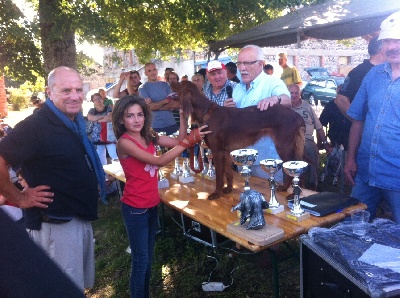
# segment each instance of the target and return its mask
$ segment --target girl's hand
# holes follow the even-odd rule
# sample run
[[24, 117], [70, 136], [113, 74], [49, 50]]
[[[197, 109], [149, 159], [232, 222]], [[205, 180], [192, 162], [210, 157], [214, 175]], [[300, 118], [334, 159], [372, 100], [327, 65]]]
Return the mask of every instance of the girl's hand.
[[204, 131], [201, 131], [204, 129], [208, 127], [208, 125], [204, 125], [199, 128], [198, 129], [200, 134], [201, 140], [203, 139], [205, 135], [212, 133], [213, 131], [208, 130]]
[[199, 128], [192, 129], [189, 135], [184, 140], [179, 142], [179, 145], [186, 148], [193, 146], [201, 141], [204, 137], [206, 135], [210, 133], [212, 133], [212, 131], [201, 131], [204, 129], [208, 127], [208, 125], [204, 125]]

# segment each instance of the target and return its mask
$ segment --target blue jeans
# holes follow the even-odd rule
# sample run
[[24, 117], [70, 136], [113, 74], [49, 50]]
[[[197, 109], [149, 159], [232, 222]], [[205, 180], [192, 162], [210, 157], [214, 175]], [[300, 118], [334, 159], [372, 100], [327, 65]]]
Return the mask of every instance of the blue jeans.
[[149, 285], [151, 273], [152, 260], [154, 252], [155, 239], [158, 220], [158, 208], [157, 206], [150, 208], [135, 208], [122, 203], [121, 208], [123, 218], [128, 235], [131, 250], [132, 266], [130, 281], [130, 290], [132, 298], [136, 298], [149, 297]]
[[389, 205], [393, 215], [393, 219], [396, 223], [400, 223], [400, 191], [396, 190], [389, 190], [371, 186], [366, 182], [360, 178], [356, 174], [355, 181], [355, 185], [352, 191], [351, 196], [357, 199], [361, 202], [367, 205], [367, 211], [369, 211], [371, 215], [370, 219], [375, 218], [378, 205], [382, 200], [386, 200]]

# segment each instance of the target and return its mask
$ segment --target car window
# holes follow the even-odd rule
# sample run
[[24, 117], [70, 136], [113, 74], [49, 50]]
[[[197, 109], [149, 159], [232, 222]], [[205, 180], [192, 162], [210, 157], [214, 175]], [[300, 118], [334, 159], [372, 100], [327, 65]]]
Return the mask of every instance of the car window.
[[335, 89], [336, 89], [336, 83], [334, 81], [328, 80], [326, 82], [326, 88]]

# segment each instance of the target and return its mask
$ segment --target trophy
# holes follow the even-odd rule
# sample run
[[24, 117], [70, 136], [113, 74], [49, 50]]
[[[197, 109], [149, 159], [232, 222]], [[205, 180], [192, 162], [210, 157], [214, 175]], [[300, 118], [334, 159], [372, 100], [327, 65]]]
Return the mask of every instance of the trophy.
[[202, 174], [203, 173], [205, 172], [206, 173], [202, 176], [206, 179], [209, 180], [215, 180], [216, 178], [215, 170], [212, 161], [213, 157], [211, 149], [209, 149], [206, 143], [202, 139], [201, 146], [203, 149], [203, 155], [204, 153], [204, 149], [208, 149], [205, 155], [207, 157], [208, 161], [208, 168], [206, 172], [203, 170]]
[[260, 165], [263, 170], [267, 173], [269, 174], [270, 178], [269, 177], [270, 191], [270, 196], [269, 207], [270, 208], [266, 209], [266, 212], [273, 214], [275, 214], [280, 213], [284, 211], [284, 206], [279, 204], [279, 203], [276, 198], [276, 191], [277, 183], [274, 176], [282, 167], [283, 161], [278, 159], [265, 159], [261, 161], [260, 160]]
[[300, 197], [301, 189], [299, 185], [299, 181], [300, 181], [299, 177], [306, 171], [308, 164], [303, 161], [288, 161], [283, 164], [283, 168], [286, 174], [294, 178], [292, 182], [294, 198], [293, 201], [293, 205], [290, 212], [286, 213], [288, 218], [298, 222], [302, 221], [310, 217], [310, 213], [303, 210], [300, 204]]
[[249, 178], [251, 175], [251, 169], [248, 167], [251, 166], [255, 162], [258, 156], [258, 151], [254, 149], [237, 149], [239, 150], [235, 150], [230, 153], [231, 157], [232, 158], [234, 163], [239, 166], [242, 166], [240, 173], [244, 179], [245, 183], [244, 191], [246, 191], [250, 190], [249, 183]]
[[[158, 188], [160, 189], [164, 188], [168, 188], [169, 186], [169, 182], [164, 175], [162, 171], [162, 168], [158, 168]], [[157, 145], [156, 146], [156, 150], [157, 156], [160, 156], [162, 154], [162, 150], [161, 146]]]
[[203, 164], [203, 171], [198, 175], [204, 176], [206, 175], [208, 171], [207, 164], [205, 162], [205, 148], [206, 146], [204, 140], [202, 140], [202, 142], [200, 146], [199, 145], [200, 154]]
[[179, 181], [182, 183], [185, 183], [194, 182], [194, 179], [192, 175], [191, 177], [189, 163], [189, 159], [187, 157], [183, 159], [182, 173], [179, 177]]
[[178, 180], [180, 175], [181, 175], [182, 171], [182, 170], [179, 163], [179, 159], [177, 156], [175, 159], [174, 169], [172, 173], [170, 175], [171, 178], [177, 180]]

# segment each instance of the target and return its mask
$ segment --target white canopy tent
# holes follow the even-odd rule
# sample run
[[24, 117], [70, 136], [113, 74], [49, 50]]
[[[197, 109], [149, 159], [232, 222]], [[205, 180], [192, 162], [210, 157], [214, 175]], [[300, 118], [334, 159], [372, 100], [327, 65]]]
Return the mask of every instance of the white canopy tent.
[[263, 47], [279, 46], [298, 43], [300, 47], [300, 41], [312, 38], [335, 40], [346, 39], [369, 34], [380, 30], [380, 25], [383, 20], [391, 14], [400, 10], [400, 0], [327, 0], [325, 3], [304, 7], [279, 18], [270, 21], [219, 41], [210, 44], [210, 51], [217, 54], [227, 48], [239, 48], [249, 44], [253, 44]]

